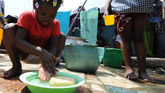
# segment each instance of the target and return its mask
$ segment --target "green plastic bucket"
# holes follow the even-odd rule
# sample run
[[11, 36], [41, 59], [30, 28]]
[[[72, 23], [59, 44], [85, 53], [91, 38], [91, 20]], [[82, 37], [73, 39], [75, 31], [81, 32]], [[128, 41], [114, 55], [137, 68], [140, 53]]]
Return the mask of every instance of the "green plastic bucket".
[[113, 67], [121, 67], [123, 62], [123, 57], [121, 49], [113, 48], [105, 48], [104, 57], [103, 58], [103, 62], [104, 66]]

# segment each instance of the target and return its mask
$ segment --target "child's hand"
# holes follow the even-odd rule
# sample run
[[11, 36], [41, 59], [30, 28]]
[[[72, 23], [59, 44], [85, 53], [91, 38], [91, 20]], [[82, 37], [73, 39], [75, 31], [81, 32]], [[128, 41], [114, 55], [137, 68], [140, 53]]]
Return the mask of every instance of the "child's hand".
[[43, 69], [45, 68], [41, 67], [39, 69], [38, 79], [39, 78], [44, 81], [46, 81], [50, 79], [51, 75], [51, 73], [50, 73]]
[[52, 54], [45, 50], [44, 51], [43, 49], [42, 54], [40, 58], [41, 58], [41, 63], [43, 68], [50, 73], [55, 74], [56, 72], [55, 66], [55, 62], [56, 62], [58, 58], [56, 57]]
[[[46, 69], [45, 71], [43, 67], [40, 67], [39, 70], [38, 78], [39, 78], [44, 81], [46, 81], [50, 79], [52, 75], [52, 74], [46, 71]], [[57, 76], [57, 74], [54, 75]]]

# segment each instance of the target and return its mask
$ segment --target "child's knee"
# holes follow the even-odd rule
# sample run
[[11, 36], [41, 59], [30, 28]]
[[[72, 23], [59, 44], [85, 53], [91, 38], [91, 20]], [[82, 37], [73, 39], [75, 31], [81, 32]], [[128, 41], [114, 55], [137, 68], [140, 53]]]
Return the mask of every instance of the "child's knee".
[[16, 32], [12, 30], [16, 30], [16, 25], [14, 23], [10, 23], [10, 24], [5, 25], [3, 29], [3, 34], [4, 36], [8, 35], [12, 35], [10, 34], [14, 33]]

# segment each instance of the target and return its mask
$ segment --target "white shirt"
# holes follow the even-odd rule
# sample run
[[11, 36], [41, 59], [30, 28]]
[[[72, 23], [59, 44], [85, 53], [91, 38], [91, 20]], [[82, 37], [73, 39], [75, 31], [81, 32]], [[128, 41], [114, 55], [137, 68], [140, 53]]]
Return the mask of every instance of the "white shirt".
[[2, 8], [5, 9], [5, 4], [4, 0], [0, 0], [0, 13], [2, 13]]

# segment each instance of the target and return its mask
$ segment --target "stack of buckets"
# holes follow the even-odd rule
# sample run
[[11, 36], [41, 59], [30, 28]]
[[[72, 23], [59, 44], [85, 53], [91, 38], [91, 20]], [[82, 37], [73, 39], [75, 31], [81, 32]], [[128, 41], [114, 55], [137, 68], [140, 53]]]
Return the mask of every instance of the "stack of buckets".
[[[104, 52], [103, 61], [104, 66], [113, 67], [117, 67], [117, 68], [122, 66], [123, 61], [123, 57], [121, 49], [113, 48], [105, 48]], [[114, 25], [114, 15], [109, 15], [104, 17], [104, 21], [106, 26]]]

